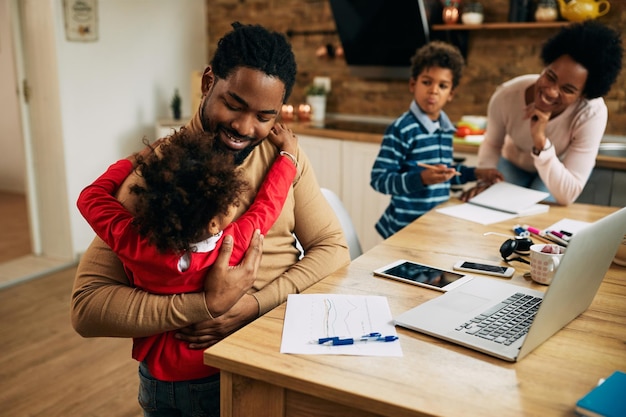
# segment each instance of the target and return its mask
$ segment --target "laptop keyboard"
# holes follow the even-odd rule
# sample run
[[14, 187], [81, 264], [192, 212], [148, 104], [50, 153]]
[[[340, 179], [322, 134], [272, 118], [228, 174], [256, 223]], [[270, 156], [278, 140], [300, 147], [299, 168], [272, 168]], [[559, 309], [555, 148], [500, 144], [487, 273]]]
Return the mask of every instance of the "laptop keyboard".
[[510, 345], [528, 332], [528, 330], [533, 321], [542, 299], [542, 298], [528, 295], [521, 293], [516, 293], [500, 303], [487, 310], [455, 329], [473, 335], [505, 345]]

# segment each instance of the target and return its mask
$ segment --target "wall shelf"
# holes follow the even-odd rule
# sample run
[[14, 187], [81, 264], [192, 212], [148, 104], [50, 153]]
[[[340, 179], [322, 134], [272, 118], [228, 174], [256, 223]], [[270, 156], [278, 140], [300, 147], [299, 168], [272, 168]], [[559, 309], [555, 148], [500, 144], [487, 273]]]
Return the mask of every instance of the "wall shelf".
[[485, 30], [518, 29], [531, 29], [554, 28], [562, 27], [570, 24], [570, 22], [564, 21], [556, 21], [554, 22], [509, 22], [487, 23], [470, 25], [466, 24], [433, 24], [430, 28], [434, 31], [465, 30]]

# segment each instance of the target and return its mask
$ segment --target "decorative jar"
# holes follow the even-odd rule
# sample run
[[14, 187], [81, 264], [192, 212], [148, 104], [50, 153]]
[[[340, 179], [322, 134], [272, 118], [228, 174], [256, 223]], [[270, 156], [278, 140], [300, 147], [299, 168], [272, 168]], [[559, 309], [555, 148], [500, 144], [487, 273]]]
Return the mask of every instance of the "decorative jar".
[[558, 18], [558, 13], [557, 4], [555, 0], [539, 0], [534, 16], [536, 21], [541, 22], [547, 22], [556, 21]]
[[483, 23], [484, 17], [483, 11], [483, 7], [480, 3], [476, 2], [472, 2], [464, 5], [462, 13], [461, 18], [462, 23], [470, 25], [473, 24], [479, 24]]

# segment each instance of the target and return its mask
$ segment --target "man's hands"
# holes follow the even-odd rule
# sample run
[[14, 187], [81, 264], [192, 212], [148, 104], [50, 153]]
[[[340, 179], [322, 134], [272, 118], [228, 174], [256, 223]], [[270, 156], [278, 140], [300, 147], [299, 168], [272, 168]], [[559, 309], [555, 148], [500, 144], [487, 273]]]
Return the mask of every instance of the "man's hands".
[[229, 262], [233, 248], [233, 237], [229, 235], [225, 236], [217, 258], [207, 274], [204, 284], [205, 300], [209, 311], [213, 317], [217, 317], [228, 311], [252, 286], [255, 281], [262, 254], [263, 237], [257, 229], [253, 235], [250, 245], [241, 263], [236, 266], [229, 266]]
[[258, 303], [254, 297], [245, 293], [252, 287], [256, 278], [262, 255], [263, 237], [257, 229], [253, 236], [248, 249], [241, 263], [236, 266], [229, 266], [229, 262], [233, 248], [233, 238], [229, 235], [225, 236], [217, 258], [207, 274], [204, 287], [207, 306], [214, 318], [179, 330], [175, 337], [189, 343], [189, 347], [193, 349], [204, 349], [216, 343], [231, 333], [258, 317], [259, 311]]
[[206, 349], [240, 328], [257, 318], [259, 309], [258, 303], [253, 296], [246, 294], [229, 310], [219, 317], [199, 323], [193, 325], [182, 329], [176, 334], [176, 338], [189, 343], [189, 348], [194, 349]]

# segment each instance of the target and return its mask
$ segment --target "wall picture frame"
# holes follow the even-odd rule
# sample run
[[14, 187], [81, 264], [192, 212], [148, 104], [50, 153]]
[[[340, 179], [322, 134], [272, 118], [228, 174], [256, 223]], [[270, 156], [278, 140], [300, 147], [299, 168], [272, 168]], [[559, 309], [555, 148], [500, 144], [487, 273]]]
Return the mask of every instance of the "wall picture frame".
[[66, 39], [73, 42], [93, 42], [98, 40], [98, 21], [97, 17], [98, 5], [98, 0], [64, 0], [64, 12]]

